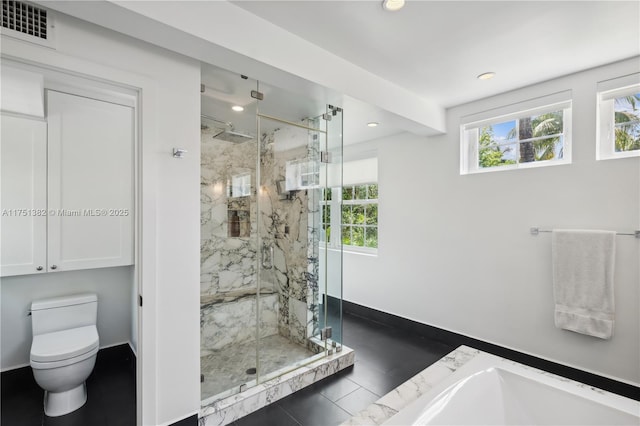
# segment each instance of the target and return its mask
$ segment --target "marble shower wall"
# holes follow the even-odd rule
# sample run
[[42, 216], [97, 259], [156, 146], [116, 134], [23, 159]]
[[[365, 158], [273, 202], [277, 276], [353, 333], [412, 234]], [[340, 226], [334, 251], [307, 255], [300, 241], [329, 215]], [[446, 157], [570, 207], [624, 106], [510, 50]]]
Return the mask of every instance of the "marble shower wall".
[[[212, 138], [219, 130], [207, 128], [201, 130], [201, 308], [200, 312], [201, 326], [201, 347], [203, 351], [220, 349], [230, 344], [254, 340], [256, 336], [257, 246], [257, 210], [255, 188], [257, 149], [255, 141], [235, 143]], [[263, 285], [260, 304], [261, 324], [261, 336], [277, 334], [277, 297], [274, 293], [274, 288]], [[249, 196], [231, 197], [234, 177], [246, 175], [251, 174], [251, 191]], [[230, 237], [229, 211], [234, 211], [246, 220], [241, 225], [244, 237]]]
[[262, 154], [261, 159], [262, 181], [260, 195], [260, 205], [261, 235], [265, 244], [273, 248], [273, 269], [263, 271], [262, 281], [273, 283], [277, 290], [279, 311], [278, 320], [278, 329], [280, 334], [299, 344], [308, 346], [308, 337], [317, 333], [318, 305], [318, 235], [316, 230], [320, 219], [319, 204], [320, 190], [316, 188], [291, 191], [287, 194], [279, 193], [277, 183], [285, 180], [287, 163], [302, 160], [318, 161], [318, 139], [306, 130], [293, 127], [284, 127], [262, 136], [261, 141]]
[[[301, 345], [308, 346], [308, 337], [317, 333], [318, 304], [318, 236], [315, 225], [320, 221], [319, 202], [320, 190], [316, 188], [290, 192], [289, 198], [278, 193], [277, 182], [285, 179], [287, 161], [302, 159], [318, 159], [318, 141], [305, 130], [286, 126], [263, 135], [260, 142], [261, 156], [261, 185], [256, 195], [256, 163], [257, 149], [255, 141], [235, 143], [214, 139], [215, 129], [202, 129], [201, 137], [201, 348], [204, 352], [255, 339], [257, 275], [257, 262], [261, 261], [260, 336], [267, 336], [278, 333]], [[249, 237], [229, 237], [229, 210], [239, 212], [242, 217], [248, 217]], [[249, 196], [233, 198], [229, 196], [234, 176], [240, 176], [251, 173], [251, 191]], [[258, 228], [257, 196], [260, 196], [260, 249], [256, 235]], [[273, 247], [273, 256], [263, 257], [263, 244], [268, 254]]]

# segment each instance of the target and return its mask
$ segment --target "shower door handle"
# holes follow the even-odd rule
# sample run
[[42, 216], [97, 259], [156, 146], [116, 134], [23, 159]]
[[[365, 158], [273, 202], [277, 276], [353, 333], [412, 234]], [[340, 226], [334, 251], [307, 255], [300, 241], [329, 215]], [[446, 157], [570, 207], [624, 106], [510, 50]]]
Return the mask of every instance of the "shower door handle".
[[273, 265], [273, 258], [274, 250], [272, 245], [269, 245], [263, 244], [262, 249], [262, 267], [265, 269], [272, 269]]

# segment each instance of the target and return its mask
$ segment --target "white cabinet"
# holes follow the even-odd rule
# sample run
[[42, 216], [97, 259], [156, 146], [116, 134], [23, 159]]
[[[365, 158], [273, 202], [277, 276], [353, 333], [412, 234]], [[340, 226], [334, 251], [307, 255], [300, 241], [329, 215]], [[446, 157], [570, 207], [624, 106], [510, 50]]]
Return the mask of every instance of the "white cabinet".
[[[49, 90], [47, 94], [47, 122], [46, 137], [42, 137], [42, 123], [38, 126], [31, 120], [6, 116], [13, 121], [7, 134], [13, 136], [5, 141], [5, 117], [3, 117], [2, 146], [2, 276], [44, 272], [65, 271], [133, 264], [133, 191], [134, 109], [128, 106]], [[7, 216], [8, 209], [33, 209], [24, 216]]]
[[46, 231], [47, 227], [46, 202], [47, 196], [46, 191], [47, 177], [46, 122], [39, 120], [2, 115], [1, 120], [0, 159], [0, 206], [1, 210], [0, 225], [0, 257], [2, 264], [0, 270], [2, 276], [29, 274], [40, 271], [44, 272], [46, 268]]

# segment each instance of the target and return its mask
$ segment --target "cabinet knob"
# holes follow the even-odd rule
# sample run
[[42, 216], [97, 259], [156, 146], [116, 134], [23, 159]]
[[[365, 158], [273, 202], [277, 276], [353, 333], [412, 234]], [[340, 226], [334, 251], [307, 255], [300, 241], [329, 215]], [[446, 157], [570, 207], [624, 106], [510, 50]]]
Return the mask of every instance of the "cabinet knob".
[[51, 268], [53, 270], [57, 269], [57, 265], [51, 265], [50, 269]]
[[39, 271], [43, 270], [43, 266], [39, 266], [35, 269], [37, 269], [37, 271]]

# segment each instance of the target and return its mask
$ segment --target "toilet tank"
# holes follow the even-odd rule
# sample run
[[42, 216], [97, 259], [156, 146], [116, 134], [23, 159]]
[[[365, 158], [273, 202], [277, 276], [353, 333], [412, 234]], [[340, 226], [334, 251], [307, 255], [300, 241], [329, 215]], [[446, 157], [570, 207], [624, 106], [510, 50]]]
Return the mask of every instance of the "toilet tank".
[[97, 294], [76, 294], [71, 295], [33, 301], [31, 305], [32, 325], [32, 331], [34, 336], [36, 335], [96, 324], [97, 316]]

